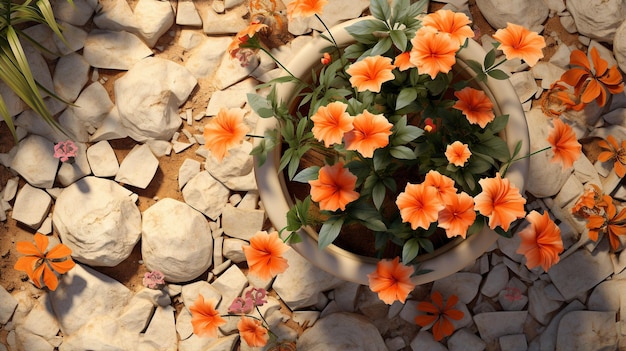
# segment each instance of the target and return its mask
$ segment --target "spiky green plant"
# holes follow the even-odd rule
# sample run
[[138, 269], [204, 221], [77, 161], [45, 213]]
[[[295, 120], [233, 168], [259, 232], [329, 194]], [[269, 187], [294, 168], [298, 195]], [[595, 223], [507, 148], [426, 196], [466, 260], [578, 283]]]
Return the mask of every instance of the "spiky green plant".
[[[21, 30], [24, 24], [33, 23], [46, 24], [60, 38], [65, 42], [60, 28], [55, 19], [49, 0], [24, 0], [17, 3], [12, 0], [0, 0], [0, 79], [34, 111], [42, 117], [47, 123], [60, 130], [60, 126], [50, 113], [38, 89], [42, 89], [49, 95], [62, 101], [58, 96], [37, 82], [34, 78], [23, 49], [21, 40], [26, 40], [42, 51], [49, 52], [48, 50]], [[17, 138], [14, 125], [4, 100], [0, 95], [0, 113], [13, 135], [17, 143]], [[74, 0], [68, 0], [71, 4]]]

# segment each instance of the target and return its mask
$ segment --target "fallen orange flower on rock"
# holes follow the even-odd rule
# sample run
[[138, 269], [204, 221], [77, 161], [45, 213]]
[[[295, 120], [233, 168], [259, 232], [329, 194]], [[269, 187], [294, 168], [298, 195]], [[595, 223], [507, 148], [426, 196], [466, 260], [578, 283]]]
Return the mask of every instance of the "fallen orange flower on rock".
[[35, 245], [29, 242], [17, 242], [16, 247], [17, 251], [28, 256], [19, 258], [14, 266], [14, 269], [24, 271], [38, 288], [46, 286], [52, 291], [56, 290], [58, 283], [58, 279], [55, 273], [62, 274], [67, 272], [75, 266], [75, 264], [71, 257], [71, 249], [63, 244], [59, 244], [48, 250], [49, 238], [37, 232], [34, 237]]

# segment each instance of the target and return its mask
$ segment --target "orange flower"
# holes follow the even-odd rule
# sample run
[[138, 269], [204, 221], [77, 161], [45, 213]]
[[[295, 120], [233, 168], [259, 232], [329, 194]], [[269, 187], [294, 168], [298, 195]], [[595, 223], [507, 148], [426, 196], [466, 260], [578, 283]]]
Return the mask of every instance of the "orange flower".
[[379, 56], [369, 56], [350, 65], [346, 72], [351, 76], [349, 80], [352, 86], [356, 88], [360, 92], [368, 90], [376, 93], [380, 92], [383, 83], [394, 79], [395, 77], [392, 71], [395, 67], [391, 62], [391, 58]]
[[582, 153], [582, 146], [577, 140], [576, 134], [570, 126], [566, 124], [560, 119], [553, 119], [554, 123], [554, 130], [548, 135], [548, 141], [551, 145], [554, 156], [550, 162], [561, 162], [564, 169], [572, 167], [574, 162], [579, 158]]
[[232, 56], [230, 57], [235, 57], [237, 52], [241, 47], [241, 45], [247, 42], [250, 38], [254, 37], [257, 33], [263, 29], [268, 27], [267, 25], [257, 22], [253, 22], [245, 28], [237, 33], [232, 41], [227, 48], [227, 52]]
[[240, 335], [244, 340], [249, 347], [262, 347], [266, 345], [269, 338], [267, 329], [263, 327], [261, 321], [248, 317], [242, 317], [238, 323], [237, 326]]
[[415, 287], [411, 280], [411, 276], [414, 272], [414, 266], [405, 266], [399, 262], [399, 257], [395, 257], [393, 260], [385, 259], [378, 261], [376, 270], [368, 275], [369, 286], [372, 291], [378, 293], [378, 297], [385, 303], [390, 305], [397, 300], [404, 303], [408, 295]]
[[603, 197], [602, 195], [602, 191], [596, 184], [591, 184], [592, 188], [590, 189], [586, 189], [583, 194], [572, 208], [572, 213], [577, 214], [583, 217], [588, 217], [593, 211], [598, 212], [600, 202], [605, 208], [607, 204], [606, 201], [601, 201]]
[[347, 204], [359, 198], [359, 193], [354, 190], [356, 185], [357, 177], [350, 172], [347, 168], [346, 169], [341, 161], [332, 166], [326, 165], [319, 170], [319, 175], [318, 179], [309, 181], [311, 188], [310, 192], [312, 200], [318, 202], [321, 210], [335, 211], [339, 209], [344, 210]]
[[564, 250], [560, 229], [550, 218], [547, 212], [542, 215], [535, 211], [531, 211], [526, 218], [531, 224], [523, 230], [518, 233], [521, 239], [520, 247], [515, 251], [526, 256], [526, 265], [530, 270], [540, 265], [546, 272], [553, 265], [559, 262], [559, 254]]
[[315, 15], [321, 15], [323, 11], [324, 6], [328, 3], [328, 0], [294, 0], [287, 5], [287, 13], [290, 20], [294, 17], [309, 17]]
[[331, 61], [332, 59], [329, 53], [327, 52], [325, 52], [320, 60], [323, 65], [328, 65]]
[[33, 282], [37, 288], [41, 288], [46, 285], [52, 291], [56, 290], [58, 283], [58, 279], [54, 273], [63, 274], [67, 272], [75, 266], [75, 264], [71, 257], [71, 249], [65, 245], [59, 244], [47, 251], [49, 241], [47, 237], [37, 232], [34, 236], [35, 245], [29, 242], [17, 242], [16, 247], [17, 251], [28, 256], [19, 258], [15, 264], [13, 269], [24, 271]]
[[623, 92], [624, 88], [624, 83], [621, 74], [616, 65], [608, 69], [608, 62], [601, 58], [597, 50], [594, 46], [590, 51], [590, 55], [593, 63], [593, 70], [586, 55], [581, 50], [575, 50], [570, 53], [570, 64], [572, 67], [561, 76], [561, 81], [573, 87], [574, 87], [574, 95], [579, 96], [582, 106], [589, 103], [595, 99], [599, 106], [604, 106], [607, 100], [608, 93], [615, 94]]
[[282, 256], [289, 248], [278, 236], [278, 232], [275, 231], [269, 234], [264, 231], [258, 231], [250, 240], [250, 245], [246, 245], [242, 247], [250, 270], [250, 273], [257, 276], [263, 280], [268, 280], [285, 271], [289, 266], [286, 259]]
[[473, 224], [476, 218], [476, 213], [474, 209], [474, 199], [463, 191], [455, 196], [453, 200], [445, 205], [445, 208], [438, 213], [438, 226], [446, 230], [446, 235], [450, 238], [457, 235], [465, 238], [469, 227]]
[[471, 88], [470, 86], [454, 93], [458, 100], [453, 106], [456, 109], [461, 110], [471, 124], [478, 124], [481, 128], [485, 128], [488, 123], [494, 120], [495, 116], [493, 109], [493, 104], [487, 95], [483, 91]]
[[458, 12], [454, 12], [450, 10], [439, 10], [424, 17], [421, 23], [425, 26], [431, 27], [435, 29], [439, 32], [450, 34], [451, 39], [458, 42], [459, 46], [464, 44], [466, 39], [474, 37], [474, 33], [469, 25], [471, 22], [469, 18], [464, 13]]
[[610, 160], [614, 160], [614, 168], [615, 172], [620, 178], [624, 178], [626, 171], [626, 140], [622, 140], [620, 148], [620, 146], [615, 138], [611, 135], [609, 135], [606, 140], [602, 140], [597, 144], [604, 150], [598, 155], [598, 159], [602, 162], [606, 162]]
[[435, 187], [427, 185], [423, 183], [419, 184], [409, 184], [406, 185], [405, 191], [399, 194], [396, 200], [396, 205], [398, 206], [403, 222], [411, 223], [411, 228], [414, 230], [420, 227], [427, 230], [431, 224], [437, 220], [439, 211], [443, 209], [444, 205], [440, 199], [439, 194]]
[[424, 74], [429, 74], [433, 80], [439, 72], [448, 73], [456, 62], [456, 52], [459, 48], [458, 42], [445, 35], [436, 33], [422, 27], [422, 29], [418, 30], [415, 37], [411, 41], [413, 47], [410, 53], [410, 62], [418, 68], [419, 73]]
[[499, 47], [504, 53], [507, 59], [519, 58], [524, 60], [531, 67], [535, 65], [543, 56], [542, 49], [546, 47], [546, 44], [544, 38], [536, 33], [530, 31], [524, 27], [513, 23], [507, 23], [507, 27], [503, 29], [498, 29], [493, 36], [497, 41], [501, 43]]
[[423, 327], [433, 324], [432, 329], [434, 338], [437, 342], [441, 340], [446, 336], [450, 336], [454, 331], [454, 327], [451, 320], [461, 320], [465, 314], [461, 311], [453, 308], [458, 302], [458, 297], [455, 295], [451, 295], [445, 305], [441, 293], [437, 291], [434, 291], [431, 296], [432, 303], [422, 301], [417, 306], [417, 310], [425, 312], [428, 314], [416, 316], [415, 319], [416, 324]]
[[611, 197], [607, 195], [604, 196], [606, 205], [605, 210], [603, 214], [596, 214], [589, 216], [586, 228], [587, 227], [590, 239], [597, 241], [599, 232], [603, 232], [608, 233], [610, 243], [613, 250], [617, 250], [620, 244], [619, 235], [626, 235], [626, 208], [624, 208], [618, 213]]
[[348, 106], [344, 103], [338, 101], [330, 103], [326, 106], [320, 106], [316, 112], [311, 118], [314, 123], [312, 130], [313, 135], [320, 141], [323, 141], [326, 147], [329, 147], [333, 144], [342, 142], [343, 135], [353, 129], [353, 121], [354, 117], [350, 116], [346, 111]]
[[500, 226], [504, 231], [508, 230], [510, 225], [514, 220], [525, 216], [524, 206], [526, 199], [522, 197], [518, 189], [507, 179], [502, 179], [498, 172], [495, 178], [485, 178], [478, 181], [483, 190], [474, 199], [475, 207], [481, 214], [489, 218], [489, 227], [494, 230], [496, 226]]
[[442, 203], [446, 204], [452, 201], [456, 198], [456, 194], [457, 190], [454, 186], [455, 185], [454, 180], [434, 170], [430, 170], [426, 175], [423, 183], [427, 186], [434, 187], [437, 191], [437, 195]]
[[415, 67], [410, 61], [410, 52], [403, 52], [395, 57], [394, 64], [400, 71], [404, 71], [413, 67]]
[[394, 126], [381, 114], [375, 115], [366, 110], [355, 117], [353, 121], [353, 130], [344, 135], [346, 149], [358, 151], [362, 156], [372, 158], [375, 150], [387, 146], [389, 142], [389, 137], [392, 133], [390, 129]]
[[471, 153], [467, 144], [464, 144], [459, 141], [455, 141], [455, 142], [447, 146], [446, 150], [445, 155], [448, 161], [458, 167], [462, 167], [470, 159]]
[[204, 298], [200, 293], [196, 301], [189, 309], [192, 315], [192, 319], [193, 333], [199, 336], [205, 336], [213, 338], [217, 338], [217, 331], [219, 326], [226, 324], [226, 320], [220, 316], [219, 312], [216, 309], [217, 300], [211, 299], [205, 302]]
[[215, 117], [210, 120], [204, 127], [203, 135], [205, 139], [205, 147], [209, 149], [214, 157], [221, 162], [227, 154], [228, 149], [241, 143], [250, 129], [243, 123], [244, 110], [236, 108], [227, 109], [223, 107]]

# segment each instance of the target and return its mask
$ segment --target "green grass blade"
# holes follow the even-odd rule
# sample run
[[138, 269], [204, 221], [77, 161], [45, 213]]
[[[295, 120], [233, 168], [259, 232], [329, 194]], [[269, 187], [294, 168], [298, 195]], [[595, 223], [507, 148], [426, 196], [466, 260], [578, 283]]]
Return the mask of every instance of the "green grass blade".
[[10, 131], [13, 136], [15, 142], [17, 145], [18, 141], [16, 131], [13, 122], [12, 118], [9, 113], [8, 109], [1, 95], [0, 96], [0, 116], [1, 114]]

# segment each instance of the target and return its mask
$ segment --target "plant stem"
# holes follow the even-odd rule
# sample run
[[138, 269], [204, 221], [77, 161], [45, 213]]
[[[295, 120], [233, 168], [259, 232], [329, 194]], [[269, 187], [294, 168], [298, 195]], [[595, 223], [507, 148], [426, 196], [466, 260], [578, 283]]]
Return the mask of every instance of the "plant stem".
[[247, 134], [244, 136], [248, 137], [257, 138], [262, 138], [263, 140], [264, 136], [262, 136], [251, 134]]
[[284, 70], [293, 78], [299, 81], [300, 82], [302, 82], [299, 78], [295, 77], [282, 63], [278, 60], [267, 50], [264, 47], [260, 46], [260, 50], [264, 52], [265, 53]]

